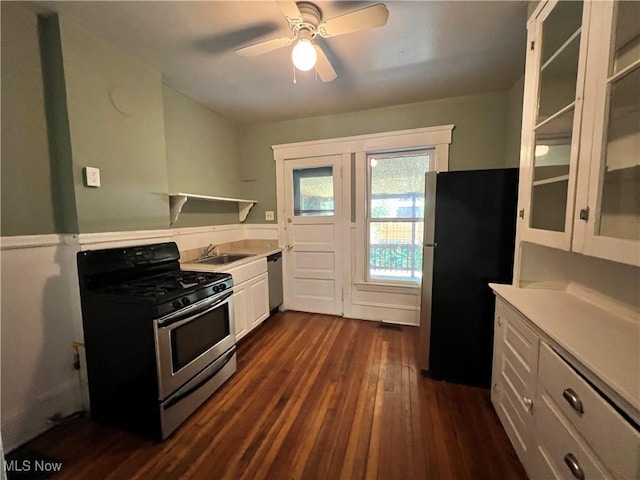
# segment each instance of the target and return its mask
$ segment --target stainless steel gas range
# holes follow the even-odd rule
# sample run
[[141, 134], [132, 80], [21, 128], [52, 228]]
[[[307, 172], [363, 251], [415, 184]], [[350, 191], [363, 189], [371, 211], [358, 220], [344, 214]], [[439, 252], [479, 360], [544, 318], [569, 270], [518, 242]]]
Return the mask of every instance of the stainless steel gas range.
[[80, 288], [92, 419], [102, 423], [122, 428], [147, 436], [165, 439], [236, 371], [234, 310], [231, 275], [222, 273], [184, 271], [180, 269], [178, 248], [174, 242], [151, 245], [79, 252], [77, 258]]

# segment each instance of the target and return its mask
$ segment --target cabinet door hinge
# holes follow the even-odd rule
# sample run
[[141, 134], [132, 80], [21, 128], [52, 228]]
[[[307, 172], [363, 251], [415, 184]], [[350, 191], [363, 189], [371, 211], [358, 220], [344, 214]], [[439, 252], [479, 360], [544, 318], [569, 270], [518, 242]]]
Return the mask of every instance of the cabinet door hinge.
[[532, 50], [533, 52], [535, 45], [535, 41], [531, 41], [530, 44], [530, 50]]
[[524, 209], [520, 209], [522, 210], [519, 210], [519, 217], [522, 219], [524, 219], [525, 210]]
[[589, 215], [589, 207], [587, 207], [585, 208], [580, 210], [579, 218], [582, 220], [587, 221], [588, 221]]

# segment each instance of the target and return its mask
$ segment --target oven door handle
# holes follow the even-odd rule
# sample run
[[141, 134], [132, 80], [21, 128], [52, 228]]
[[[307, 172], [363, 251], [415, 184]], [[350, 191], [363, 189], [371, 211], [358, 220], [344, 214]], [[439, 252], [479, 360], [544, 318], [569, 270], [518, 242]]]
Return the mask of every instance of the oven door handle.
[[165, 328], [170, 327], [175, 328], [183, 324], [193, 320], [213, 310], [229, 299], [234, 293], [230, 290], [215, 297], [216, 298], [201, 305], [195, 304], [187, 311], [160, 319], [158, 321], [158, 327]]
[[207, 374], [205, 378], [199, 379], [197, 383], [185, 390], [180, 389], [167, 399], [162, 408], [167, 409], [179, 402], [181, 400], [197, 390], [212, 378], [214, 377], [226, 366], [236, 353], [236, 347], [234, 346], [229, 350], [224, 358], [214, 371]]

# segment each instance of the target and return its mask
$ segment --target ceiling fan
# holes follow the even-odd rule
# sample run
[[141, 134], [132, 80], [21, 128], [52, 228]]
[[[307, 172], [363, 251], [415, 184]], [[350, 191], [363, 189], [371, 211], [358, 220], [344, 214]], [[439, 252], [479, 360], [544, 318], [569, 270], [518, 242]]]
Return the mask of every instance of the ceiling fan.
[[323, 50], [312, 41], [317, 35], [327, 38], [386, 25], [388, 17], [388, 11], [385, 5], [381, 3], [370, 6], [323, 21], [321, 10], [315, 4], [306, 1], [282, 0], [276, 0], [278, 6], [290, 25], [293, 37], [285, 37], [275, 38], [250, 45], [234, 50], [237, 54], [246, 57], [254, 57], [281, 48], [293, 45], [292, 54], [292, 60], [297, 69], [307, 71], [316, 66], [316, 70], [319, 77], [323, 82], [330, 82], [336, 78], [337, 74]]

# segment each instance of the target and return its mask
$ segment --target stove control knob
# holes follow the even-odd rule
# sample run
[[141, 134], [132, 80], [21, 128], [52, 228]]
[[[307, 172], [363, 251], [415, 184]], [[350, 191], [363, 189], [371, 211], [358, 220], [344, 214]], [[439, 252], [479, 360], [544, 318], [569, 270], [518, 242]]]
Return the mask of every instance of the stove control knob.
[[221, 285], [220, 283], [220, 287], [219, 290], [222, 291], [226, 289], [226, 284], [222, 283]]
[[180, 300], [175, 300], [173, 303], [173, 307], [177, 310], [181, 308], [182, 308], [182, 302], [181, 304]]
[[187, 297], [183, 297], [182, 300], [182, 305], [187, 306], [191, 303], [189, 298]]
[[218, 285], [214, 285], [213, 287], [213, 291], [214, 293], [218, 293], [220, 291], [220, 287]]

